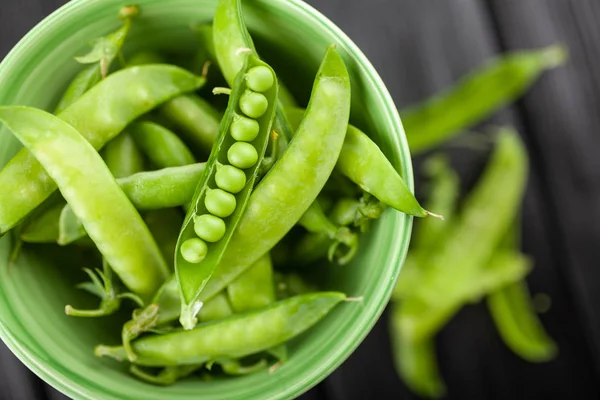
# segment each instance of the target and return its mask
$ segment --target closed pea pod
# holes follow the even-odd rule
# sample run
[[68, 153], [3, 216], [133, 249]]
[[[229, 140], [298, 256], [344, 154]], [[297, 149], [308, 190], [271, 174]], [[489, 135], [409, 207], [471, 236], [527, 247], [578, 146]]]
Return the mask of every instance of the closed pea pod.
[[[241, 71], [233, 87], [225, 115], [221, 123], [219, 136], [214, 146], [202, 177], [198, 184], [196, 192], [181, 232], [177, 247], [182, 250], [177, 252], [175, 265], [182, 298], [181, 324], [187, 329], [191, 329], [195, 324], [195, 316], [203, 304], [197, 298], [218, 265], [240, 218], [243, 214], [268, 143], [278, 90], [276, 83], [261, 95], [268, 99], [269, 110], [256, 120], [260, 127], [259, 135], [251, 142], [237, 142], [230, 134], [231, 125], [236, 115], [240, 115], [241, 97], [246, 89], [245, 73], [248, 69], [259, 66], [270, 67], [251, 55], [247, 55], [247, 66]], [[246, 176], [246, 183], [243, 189], [234, 194], [219, 187], [216, 181], [216, 175], [220, 168], [231, 163], [233, 157], [238, 162], [232, 167], [239, 168]], [[196, 235], [196, 231], [202, 230], [197, 224], [197, 218], [206, 214], [210, 214], [223, 220], [226, 227], [225, 233], [218, 241], [206, 243]], [[253, 149], [244, 148], [236, 150], [240, 143]]]
[[236, 313], [243, 313], [249, 311], [260, 309], [269, 305], [275, 301], [275, 289], [273, 279], [273, 270], [270, 255], [266, 254], [257, 261], [254, 265], [241, 275], [227, 287], [227, 292], [232, 306]]
[[[204, 84], [204, 79], [191, 74], [179, 68], [165, 65], [155, 65], [129, 68], [112, 74], [90, 90], [58, 116], [77, 130], [91, 143], [94, 148], [99, 149], [119, 133], [132, 121], [163, 102], [182, 93], [194, 90]], [[26, 149], [22, 149], [0, 172], [0, 187], [11, 192], [11, 196], [0, 196], [0, 235], [4, 234], [24, 218], [56, 190], [56, 185], [37, 161]]]
[[[264, 351], [285, 342], [307, 330], [318, 322], [338, 304], [347, 298], [344, 294], [337, 292], [322, 292], [297, 296], [273, 304], [267, 308], [251, 313], [233, 316], [224, 320], [200, 325], [192, 330], [186, 330], [138, 339], [133, 344], [133, 349], [138, 357], [135, 362], [137, 365], [162, 367], [201, 364], [224, 356], [238, 358]], [[108, 356], [121, 360], [126, 356], [123, 347], [97, 346], [95, 353], [99, 356]]]
[[561, 46], [551, 46], [544, 49], [514, 52], [491, 61], [464, 77], [454, 86], [443, 93], [423, 103], [401, 110], [400, 114], [411, 153], [418, 154], [428, 150], [446, 141], [453, 136], [485, 119], [493, 112], [504, 106], [525, 92], [544, 71], [554, 68], [564, 63], [566, 59], [566, 50]]
[[153, 122], [144, 121], [132, 124], [128, 129], [133, 139], [138, 146], [146, 155], [154, 167], [159, 168], [177, 167], [195, 163], [194, 157], [189, 149], [175, 133]]
[[[148, 229], [135, 209], [131, 204], [98, 154], [89, 142], [72, 127], [60, 119], [42, 111], [25, 107], [1, 107], [0, 118], [39, 161], [54, 181], [60, 186], [62, 194], [82, 221], [86, 230], [110, 265], [129, 289], [144, 298], [149, 298], [160, 286], [167, 276], [167, 267]], [[121, 230], [122, 226], [127, 226], [128, 230]]]
[[163, 118], [179, 131], [187, 141], [197, 149], [205, 153], [209, 153], [218, 136], [221, 117], [217, 111], [205, 100], [196, 95], [189, 94], [174, 98], [162, 105], [159, 109], [159, 116]]
[[[348, 125], [345, 141], [335, 169], [350, 179], [366, 192], [372, 195], [382, 202], [404, 213], [418, 217], [424, 217], [430, 215], [439, 216], [423, 209], [405, 182], [379, 148], [367, 135], [352, 125]], [[300, 109], [288, 109], [288, 117], [294, 127], [300, 121], [304, 112]]]
[[144, 159], [143, 155], [129, 132], [127, 131], [120, 134], [115, 138], [106, 144], [101, 153], [105, 162], [115, 178], [121, 178], [144, 171]]

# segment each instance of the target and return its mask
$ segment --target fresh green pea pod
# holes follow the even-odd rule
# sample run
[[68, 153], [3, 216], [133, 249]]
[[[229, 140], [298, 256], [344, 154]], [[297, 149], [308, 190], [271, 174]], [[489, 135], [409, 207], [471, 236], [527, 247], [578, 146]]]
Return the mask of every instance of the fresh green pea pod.
[[406, 336], [406, 331], [401, 328], [403, 315], [402, 317], [398, 303], [393, 303], [391, 307], [390, 318], [390, 335], [394, 365], [399, 376], [412, 392], [424, 398], [440, 398], [444, 396], [446, 389], [444, 382], [440, 374], [435, 353], [435, 344], [432, 338], [428, 338], [418, 341]]
[[[351, 261], [358, 250], [359, 243], [357, 234], [345, 226], [336, 226], [325, 214], [318, 200], [315, 200], [297, 223], [312, 233], [323, 233], [328, 236], [331, 242], [328, 252], [328, 258], [331, 262], [335, 259], [338, 264], [344, 265]], [[343, 245], [342, 249], [339, 248]]]
[[525, 92], [543, 72], [563, 64], [568, 57], [564, 46], [554, 45], [542, 49], [513, 52], [490, 61], [461, 79], [458, 83], [441, 94], [421, 104], [415, 105], [400, 112], [410, 150], [413, 155], [421, 153], [443, 143], [458, 133], [482, 121], [495, 111], [507, 105]]
[[[101, 153], [108, 168], [116, 179], [132, 175], [143, 171], [145, 162], [143, 155], [134, 141], [129, 132], [123, 132], [106, 144]], [[57, 243], [63, 247], [87, 236], [87, 234], [81, 222], [77, 217], [70, 206], [66, 204], [61, 212], [59, 220], [59, 233]]]
[[[191, 329], [196, 324], [195, 315], [203, 304], [198, 299], [200, 293], [218, 265], [236, 228], [237, 224], [244, 212], [264, 157], [270, 135], [278, 89], [274, 73], [269, 66], [251, 55], [247, 56], [247, 65], [240, 73], [233, 87], [228, 106], [220, 127], [219, 135], [198, 186], [180, 234], [175, 261], [175, 269], [182, 296], [182, 308], [180, 320], [185, 329]], [[256, 71], [266, 71], [266, 85], [261, 85], [251, 80]]]
[[[437, 217], [439, 216], [423, 209], [400, 175], [374, 142], [364, 133], [352, 125], [348, 125], [344, 145], [336, 166], [337, 171], [349, 178], [363, 190], [369, 193], [384, 203], [404, 213], [418, 217], [424, 217], [430, 215]], [[287, 115], [292, 127], [296, 126], [304, 114], [304, 110], [297, 108], [287, 109]]]
[[[129, 68], [112, 74], [91, 89], [58, 116], [77, 130], [91, 143], [94, 148], [99, 149], [124, 129], [129, 123], [158, 105], [180, 94], [194, 90], [203, 85], [204, 79], [191, 74], [179, 68], [165, 65], [155, 65]], [[0, 187], [11, 195], [0, 197], [0, 237], [21, 221], [56, 190], [55, 184], [37, 160], [26, 149], [22, 149], [0, 172]]]
[[198, 319], [201, 323], [220, 320], [231, 316], [234, 312], [233, 307], [229, 300], [228, 294], [221, 292], [208, 301], [206, 303], [198, 314]]
[[163, 104], [159, 109], [159, 115], [180, 132], [189, 143], [199, 150], [206, 154], [210, 152], [214, 143], [217, 139], [219, 132], [221, 117], [217, 111], [205, 100], [195, 95], [190, 94], [177, 97]]
[[275, 301], [275, 292], [273, 270], [270, 255], [267, 253], [252, 266], [227, 287], [227, 294], [233, 310], [237, 313], [242, 313], [266, 307]]
[[299, 275], [295, 273], [288, 273], [284, 274], [276, 271], [275, 276], [277, 300], [279, 300], [299, 295], [318, 291], [314, 285], [308, 283]]
[[60, 188], [63, 195], [83, 223], [88, 234], [92, 238], [107, 261], [128, 288], [143, 298], [148, 298], [156, 292], [167, 276], [168, 268], [157, 246], [148, 229], [135, 209], [121, 189], [97, 152], [85, 138], [70, 125], [59, 118], [43, 111], [25, 107], [0, 107], [0, 119], [40, 162], [40, 166]]
[[460, 308], [480, 266], [488, 262], [510, 224], [514, 219], [520, 207], [527, 179], [528, 166], [526, 151], [517, 133], [509, 129], [502, 129], [497, 136], [497, 143], [491, 158], [478, 184], [468, 196], [463, 204], [462, 212], [456, 219], [439, 249], [429, 257], [420, 283], [411, 296], [402, 302], [403, 326], [415, 340], [430, 337]]
[[128, 129], [133, 139], [137, 145], [144, 153], [156, 169], [181, 166], [195, 163], [195, 159], [192, 153], [176, 134], [169, 130], [153, 122], [146, 121], [132, 124]]
[[201, 178], [206, 166], [206, 163], [197, 163], [179, 167], [166, 168], [154, 171], [143, 172], [124, 178], [118, 180], [119, 185], [133, 204], [139, 210], [154, 210], [188, 205], [192, 199], [198, 182]]
[[115, 178], [121, 178], [135, 174], [144, 171], [144, 166], [145, 162], [144, 157], [129, 131], [122, 133], [106, 144], [101, 153], [107, 166]]
[[105, 37], [100, 38], [96, 40], [95, 45], [91, 52], [85, 56], [76, 58], [78, 62], [86, 64], [91, 64], [81, 71], [74, 79], [64, 93], [54, 112], [55, 114], [59, 114], [66, 109], [81, 97], [86, 92], [107, 76], [109, 70], [112, 63], [120, 52], [131, 27], [132, 19], [136, 17], [140, 9], [136, 6], [126, 6], [119, 11], [120, 18], [124, 20], [123, 26], [118, 30]]
[[[201, 293], [200, 300], [209, 298], [224, 288], [279, 242], [295, 225], [319, 194], [332, 172], [343, 143], [350, 111], [350, 81], [344, 62], [334, 46], [329, 46], [316, 77], [306, 114], [290, 146], [273, 167], [252, 192], [248, 205], [238, 224], [219, 266]], [[262, 240], [255, 240], [258, 234]]]
[[524, 359], [531, 362], [543, 362], [548, 361], [556, 356], [558, 350], [556, 344], [546, 332], [542, 324], [537, 317], [531, 303], [530, 296], [525, 282], [521, 281], [507, 286], [490, 294], [487, 299], [487, 305], [496, 326], [503, 340], [511, 350]]
[[[293, 297], [273, 304], [267, 308], [255, 312], [233, 316], [224, 320], [199, 325], [194, 330], [184, 330], [141, 338], [133, 342], [133, 349], [138, 357], [135, 361], [136, 365], [161, 367], [199, 364], [224, 357], [239, 358], [261, 352], [286, 342], [309, 329], [323, 318], [337, 305], [347, 298], [342, 292], [320, 292]], [[95, 354], [99, 356], [107, 356], [123, 361], [127, 357], [123, 347], [101, 346], [96, 347]]]
[[[225, 78], [228, 84], [232, 86], [236, 76], [243, 66], [245, 50], [251, 52], [256, 58], [260, 57], [257, 53], [252, 39], [245, 24], [240, 0], [219, 0], [217, 6], [213, 23], [213, 33], [214, 49], [218, 63]], [[279, 136], [277, 144], [280, 147], [279, 154], [283, 154], [293, 133], [290, 125], [285, 115], [282, 101], [278, 99], [275, 119], [272, 127]]]

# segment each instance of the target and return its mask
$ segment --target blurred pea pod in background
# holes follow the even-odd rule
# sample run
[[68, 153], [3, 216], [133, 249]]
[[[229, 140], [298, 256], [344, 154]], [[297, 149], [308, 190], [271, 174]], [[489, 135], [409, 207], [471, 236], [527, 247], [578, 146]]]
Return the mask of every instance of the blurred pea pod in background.
[[459, 176], [453, 169], [443, 147], [525, 93], [544, 72], [562, 65], [567, 59], [567, 51], [558, 45], [540, 49], [508, 53], [495, 58], [463, 78], [453, 87], [434, 97], [400, 112], [412, 154], [417, 155], [437, 151], [426, 158], [423, 167], [426, 177], [425, 206], [445, 216], [445, 221], [430, 219], [416, 221], [412, 244], [392, 297], [389, 327], [394, 362], [398, 375], [415, 394], [428, 398], [441, 398], [446, 392], [443, 377], [437, 367], [434, 337], [464, 305], [485, 300], [500, 336], [508, 347], [523, 359], [532, 362], [548, 361], [557, 354], [558, 348], [545, 330], [535, 311], [525, 279], [532, 269], [535, 262], [520, 252], [520, 243], [517, 239], [522, 201], [528, 175], [528, 159], [525, 147], [516, 131], [508, 127], [493, 130], [485, 139], [495, 147], [485, 169], [474, 188], [461, 198]]

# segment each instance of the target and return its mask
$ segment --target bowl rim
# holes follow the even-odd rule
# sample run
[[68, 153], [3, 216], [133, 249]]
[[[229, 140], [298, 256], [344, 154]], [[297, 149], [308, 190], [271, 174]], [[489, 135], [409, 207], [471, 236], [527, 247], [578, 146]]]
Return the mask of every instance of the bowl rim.
[[[315, 386], [327, 377], [347, 359], [365, 339], [381, 316], [389, 300], [407, 253], [412, 231], [413, 217], [402, 214], [396, 218], [395, 224], [401, 232], [396, 248], [390, 249], [393, 268], [389, 268], [392, 273], [386, 284], [373, 294], [374, 300], [369, 303], [370, 307], [364, 309], [363, 316], [355, 323], [356, 329], [343, 341], [347, 344], [331, 358], [326, 360], [303, 377], [280, 393], [280, 398], [295, 398]], [[410, 190], [414, 193], [414, 181], [411, 157], [401, 120], [394, 102], [378, 72], [361, 50], [335, 23], [313, 7], [301, 0], [268, 0], [279, 3], [279, 7], [288, 8], [297, 13], [298, 18], [306, 18], [337, 39], [362, 68], [365, 77], [385, 106], [386, 125], [394, 128], [394, 134], [389, 136], [400, 154], [402, 174]], [[0, 338], [17, 358], [46, 383], [70, 397], [90, 399], [89, 394], [77, 389], [77, 385], [66, 379], [48, 362], [38, 360], [30, 355], [30, 349], [0, 319]], [[18, 67], [19, 59], [34, 47], [37, 40], [49, 33], [73, 12], [81, 8], [90, 7], [105, 0], [71, 0], [42, 20], [23, 37], [11, 50], [0, 64], [0, 78], [8, 76]]]

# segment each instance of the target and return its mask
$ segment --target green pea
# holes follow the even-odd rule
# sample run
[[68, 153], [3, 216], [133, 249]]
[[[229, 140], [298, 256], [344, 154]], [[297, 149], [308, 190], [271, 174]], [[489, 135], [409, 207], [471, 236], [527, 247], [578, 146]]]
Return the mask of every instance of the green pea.
[[246, 181], [246, 174], [241, 170], [233, 166], [228, 165], [224, 165], [219, 168], [216, 173], [215, 177], [215, 181], [218, 187], [231, 193], [238, 193], [245, 187]]
[[264, 95], [260, 93], [254, 92], [250, 90], [246, 90], [242, 95], [239, 102], [239, 106], [243, 113], [252, 118], [258, 118], [262, 116], [266, 111], [268, 107], [268, 101]]
[[202, 240], [198, 238], [187, 239], [182, 245], [181, 248], [181, 255], [187, 262], [195, 264], [199, 263], [204, 260], [207, 254], [208, 250], [206, 243]]
[[212, 214], [217, 216], [223, 218], [230, 216], [235, 211], [236, 205], [236, 199], [232, 194], [220, 189], [213, 189], [208, 191], [205, 198], [205, 206], [208, 211]]
[[216, 242], [220, 240], [224, 235], [226, 230], [226, 226], [224, 221], [220, 218], [209, 214], [206, 214], [195, 217], [194, 224], [194, 229], [196, 234], [202, 239], [208, 242]]
[[262, 66], [258, 66], [249, 70], [246, 75], [247, 86], [254, 91], [259, 92], [264, 92], [268, 90], [273, 86], [274, 82], [274, 77], [268, 67]]
[[231, 124], [230, 131], [233, 138], [238, 141], [242, 141], [249, 142], [254, 140], [257, 136], [259, 132], [260, 128], [259, 124], [256, 120], [241, 116], [237, 116]]
[[227, 156], [230, 163], [234, 166], [242, 169], [246, 169], [251, 167], [255, 165], [258, 160], [258, 154], [255, 148], [251, 144], [243, 142], [238, 142], [233, 144], [227, 152]]

